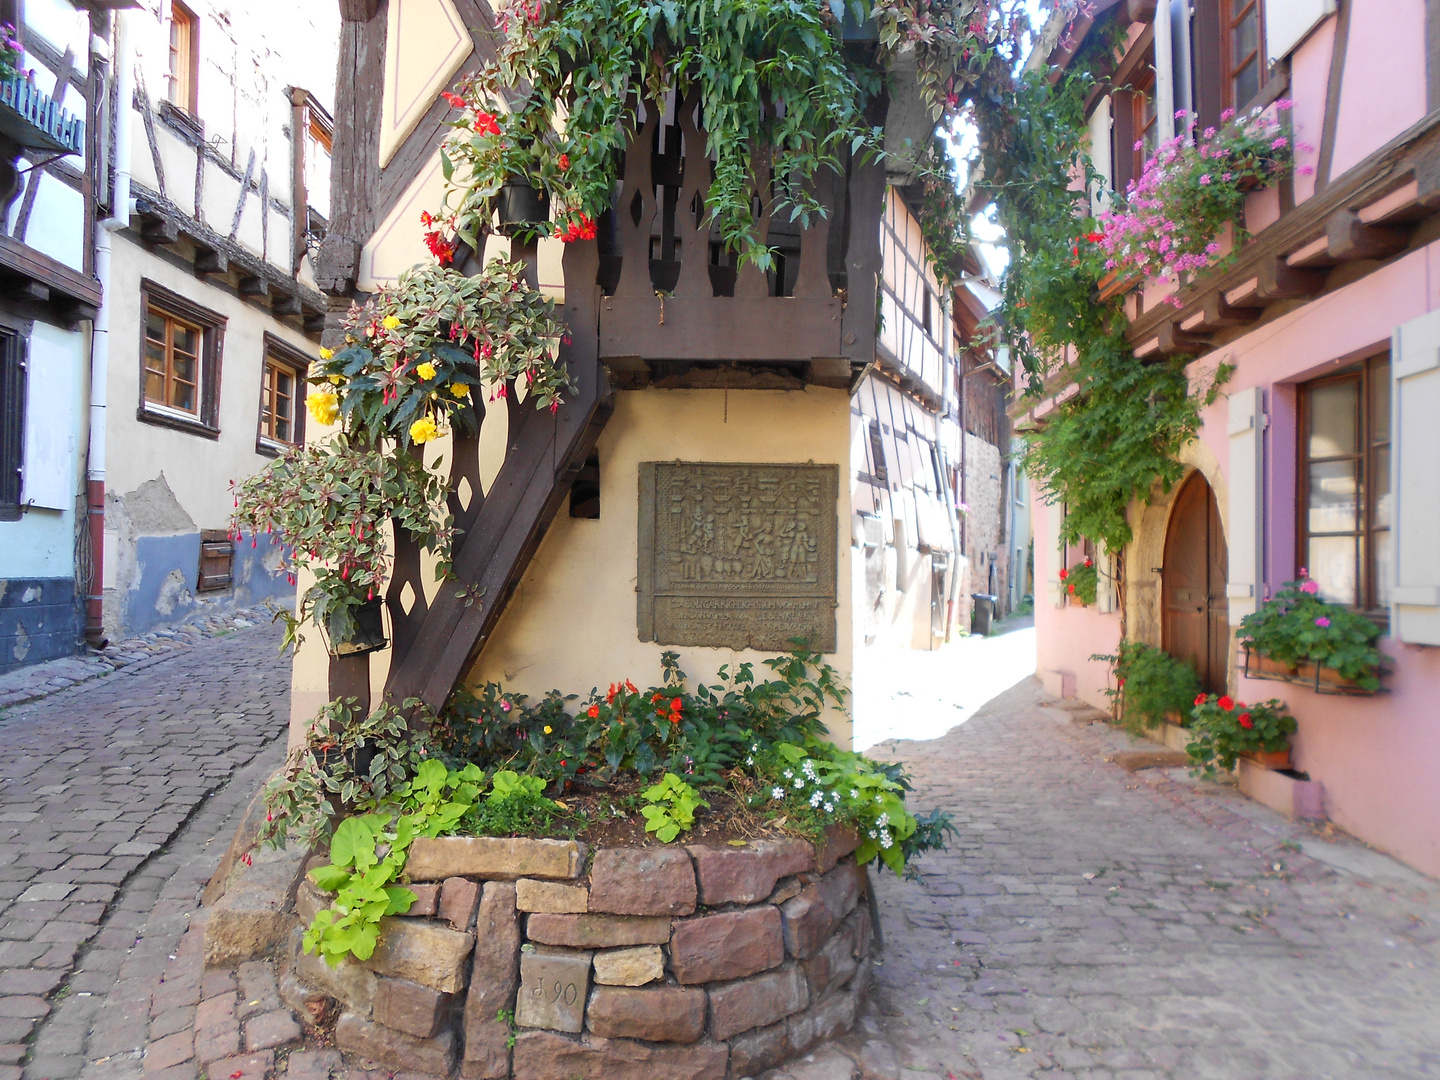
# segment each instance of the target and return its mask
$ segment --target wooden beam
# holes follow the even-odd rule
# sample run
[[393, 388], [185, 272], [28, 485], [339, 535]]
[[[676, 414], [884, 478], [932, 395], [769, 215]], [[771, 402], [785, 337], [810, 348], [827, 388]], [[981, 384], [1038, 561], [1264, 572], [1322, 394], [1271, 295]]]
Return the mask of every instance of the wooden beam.
[[1399, 227], [1366, 224], [1355, 211], [1343, 210], [1333, 215], [1327, 224], [1328, 254], [1336, 260], [1350, 260], [1372, 258], [1386, 258], [1408, 247], [1410, 231]]
[[271, 313], [278, 317], [296, 316], [303, 314], [303, 304], [299, 296], [281, 296], [277, 295], [271, 305]]
[[340, 0], [340, 11], [342, 20], [348, 22], [367, 22], [374, 17], [378, 10], [379, 0]]
[[158, 245], [173, 245], [179, 241], [179, 226], [174, 220], [154, 212], [143, 212], [139, 215], [141, 226], [141, 237], [147, 242]]
[[1153, 23], [1157, 10], [1157, 0], [1126, 0], [1124, 16], [1130, 23], [1140, 22], [1147, 23]]
[[1268, 302], [1285, 299], [1308, 299], [1323, 291], [1327, 275], [1325, 271], [1301, 269], [1289, 266], [1282, 257], [1275, 256], [1263, 260], [1257, 268], [1258, 287], [1257, 294], [1260, 299]]
[[256, 276], [245, 276], [240, 278], [238, 289], [241, 295], [255, 297], [267, 297], [269, 293], [269, 283], [264, 277]]
[[1206, 297], [1198, 314], [1198, 322], [1188, 319], [1183, 322], [1181, 328], [1188, 331], [1211, 331], [1231, 327], [1248, 325], [1258, 320], [1263, 308], [1231, 306], [1220, 293], [1212, 293]]
[[194, 265], [196, 273], [211, 275], [222, 275], [229, 272], [229, 258], [225, 252], [214, 249], [198, 248]]
[[44, 283], [28, 278], [14, 279], [5, 286], [5, 293], [10, 299], [43, 303], [48, 303], [51, 298], [51, 291]]
[[1197, 355], [1209, 350], [1211, 343], [1208, 337], [1196, 335], [1182, 330], [1173, 319], [1161, 325], [1158, 329], [1159, 352], [1165, 356], [1184, 355]]

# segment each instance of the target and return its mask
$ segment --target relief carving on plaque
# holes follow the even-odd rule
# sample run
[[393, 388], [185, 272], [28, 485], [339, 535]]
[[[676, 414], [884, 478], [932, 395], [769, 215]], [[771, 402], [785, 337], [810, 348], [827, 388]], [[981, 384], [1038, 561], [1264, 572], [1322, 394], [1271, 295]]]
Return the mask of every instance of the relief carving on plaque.
[[659, 644], [785, 650], [797, 636], [822, 652], [836, 649], [838, 465], [682, 463], [641, 463], [638, 595], [639, 638]]

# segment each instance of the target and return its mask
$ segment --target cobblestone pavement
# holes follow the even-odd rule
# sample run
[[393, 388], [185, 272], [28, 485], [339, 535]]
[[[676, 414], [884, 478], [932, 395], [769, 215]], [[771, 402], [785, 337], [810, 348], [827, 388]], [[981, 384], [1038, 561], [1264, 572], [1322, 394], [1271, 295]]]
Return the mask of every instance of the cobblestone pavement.
[[909, 762], [919, 782], [915, 804], [951, 808], [960, 833], [946, 853], [924, 857], [920, 882], [877, 877], [886, 948], [873, 1007], [909, 1079], [1151, 1080], [1155, 1078], [1395, 1080], [1440, 1076], [1440, 885], [1342, 835], [1288, 822], [1228, 787], [1191, 780], [1184, 769], [1127, 771], [1105, 759], [1132, 744], [1090, 710], [1061, 709], [1028, 678], [944, 737], [925, 742], [884, 742], [870, 753]]
[[103, 650], [88, 649], [74, 656], [39, 663], [0, 674], [0, 710], [42, 698], [58, 691], [125, 668], [148, 663], [203, 641], [232, 636], [236, 631], [271, 622], [277, 607], [272, 601], [249, 608], [206, 616], [191, 622], [107, 644]]
[[[234, 827], [230, 823], [282, 758], [288, 713], [289, 663], [278, 654], [279, 629], [268, 625], [242, 628], [224, 639], [201, 641], [171, 655], [156, 656], [7, 711], [0, 718], [0, 1080], [63, 1080], [90, 1071], [139, 1071], [145, 1042], [185, 1019], [160, 984]], [[146, 1023], [158, 1003], [155, 1025]]]

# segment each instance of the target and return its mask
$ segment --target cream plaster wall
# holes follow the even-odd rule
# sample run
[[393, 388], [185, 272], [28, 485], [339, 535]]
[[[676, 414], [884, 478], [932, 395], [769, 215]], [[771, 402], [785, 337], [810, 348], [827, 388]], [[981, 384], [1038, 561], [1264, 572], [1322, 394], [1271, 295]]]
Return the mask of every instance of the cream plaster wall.
[[[843, 390], [813, 388], [803, 391], [748, 391], [728, 393], [717, 390], [648, 390], [616, 393], [616, 409], [599, 441], [601, 517], [597, 520], [571, 519], [564, 507], [553, 523], [493, 635], [467, 679], [472, 683], [494, 681], [534, 697], [552, 688], [581, 693], [627, 676], [642, 685], [660, 678], [660, 656], [668, 647], [638, 640], [637, 629], [638, 466], [643, 461], [792, 462], [835, 463], [842, 473], [837, 504], [837, 652], [828, 659], [848, 683], [852, 670], [852, 611], [849, 483], [849, 397]], [[712, 680], [721, 664], [757, 662], [772, 654], [751, 650], [680, 648], [682, 668], [695, 680]], [[850, 718], [837, 715], [827, 719], [834, 739], [840, 745], [851, 745]]]

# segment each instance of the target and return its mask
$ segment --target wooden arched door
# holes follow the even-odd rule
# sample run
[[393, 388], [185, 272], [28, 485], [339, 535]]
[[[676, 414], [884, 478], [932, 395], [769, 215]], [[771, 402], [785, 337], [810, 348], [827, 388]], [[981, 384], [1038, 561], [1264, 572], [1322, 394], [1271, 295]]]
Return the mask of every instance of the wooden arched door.
[[1226, 593], [1227, 549], [1214, 492], [1201, 473], [1195, 472], [1185, 481], [1175, 499], [1166, 534], [1162, 572], [1163, 646], [1168, 653], [1193, 665], [1207, 691], [1225, 693], [1228, 670], [1229, 621]]

